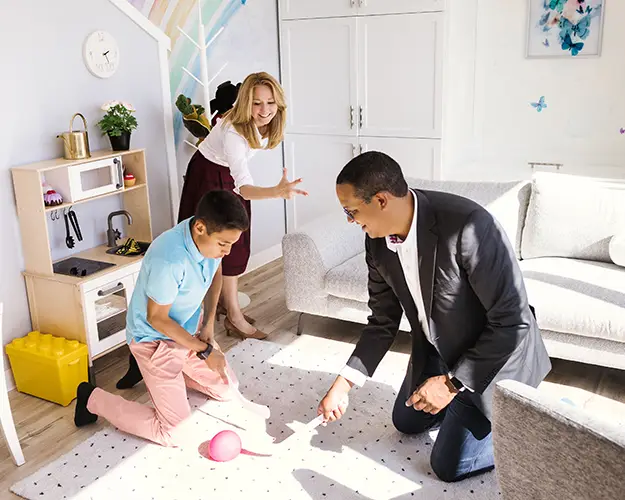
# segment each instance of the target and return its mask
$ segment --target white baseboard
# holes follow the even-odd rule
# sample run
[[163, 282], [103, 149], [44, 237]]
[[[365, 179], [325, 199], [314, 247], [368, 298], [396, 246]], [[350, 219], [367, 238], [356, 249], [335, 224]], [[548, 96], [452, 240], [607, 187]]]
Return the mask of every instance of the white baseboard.
[[245, 274], [249, 273], [275, 260], [280, 258], [282, 255], [282, 245], [278, 244], [271, 247], [255, 254], [251, 255]]
[[11, 369], [10, 368], [5, 370], [5, 374], [4, 374], [7, 386], [7, 391], [11, 391], [11, 390], [15, 389], [15, 383], [13, 378]]

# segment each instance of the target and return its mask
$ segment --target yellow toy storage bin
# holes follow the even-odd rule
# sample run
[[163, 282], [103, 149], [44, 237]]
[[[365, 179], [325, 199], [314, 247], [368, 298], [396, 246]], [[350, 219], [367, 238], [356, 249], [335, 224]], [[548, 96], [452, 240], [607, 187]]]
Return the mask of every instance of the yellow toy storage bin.
[[9, 359], [17, 390], [65, 406], [69, 405], [76, 396], [77, 386], [84, 381], [88, 381], [88, 349], [86, 345], [76, 341], [41, 333], [36, 330], [21, 338], [15, 339], [5, 347]]

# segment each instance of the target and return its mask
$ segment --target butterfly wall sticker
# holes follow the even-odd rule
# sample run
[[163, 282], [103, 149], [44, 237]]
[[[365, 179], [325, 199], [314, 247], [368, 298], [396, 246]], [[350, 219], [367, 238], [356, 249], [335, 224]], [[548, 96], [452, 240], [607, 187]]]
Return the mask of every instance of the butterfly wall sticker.
[[625, 134], [625, 128], [620, 127], [622, 128], [620, 128], [620, 133], [621, 135]]
[[543, 109], [547, 108], [547, 104], [546, 104], [544, 96], [541, 96], [538, 102], [531, 102], [530, 105], [534, 108], [535, 108], [537, 112], [541, 112]]
[[584, 46], [584, 42], [580, 42], [574, 43], [572, 40], [570, 35], [567, 33], [562, 42], [562, 50], [570, 50], [573, 56], [577, 56]]

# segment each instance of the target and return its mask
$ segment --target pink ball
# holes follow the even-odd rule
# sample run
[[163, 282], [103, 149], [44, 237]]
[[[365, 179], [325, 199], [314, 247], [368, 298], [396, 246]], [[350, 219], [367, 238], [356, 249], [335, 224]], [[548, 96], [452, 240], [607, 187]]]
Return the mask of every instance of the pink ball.
[[214, 461], [223, 462], [229, 461], [237, 457], [240, 453], [242, 448], [241, 439], [234, 431], [229, 430], [225, 430], [218, 433], [211, 439], [209, 449], [210, 456]]

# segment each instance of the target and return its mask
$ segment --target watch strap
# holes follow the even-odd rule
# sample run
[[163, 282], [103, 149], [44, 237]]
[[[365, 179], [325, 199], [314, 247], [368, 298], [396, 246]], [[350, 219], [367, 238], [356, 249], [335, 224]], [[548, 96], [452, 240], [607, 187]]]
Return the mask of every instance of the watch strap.
[[461, 381], [454, 376], [450, 376], [450, 381], [453, 386], [460, 392], [464, 391], [466, 388]]
[[207, 347], [204, 351], [197, 352], [197, 356], [202, 360], [206, 360], [213, 350], [213, 345], [209, 343], [208, 342]]

